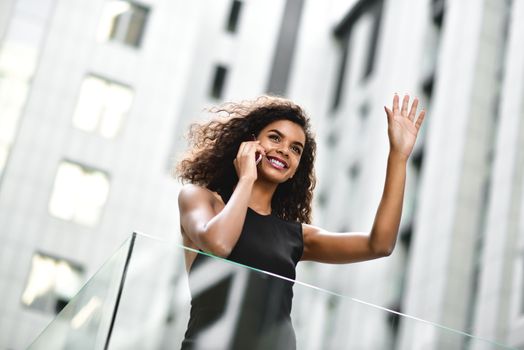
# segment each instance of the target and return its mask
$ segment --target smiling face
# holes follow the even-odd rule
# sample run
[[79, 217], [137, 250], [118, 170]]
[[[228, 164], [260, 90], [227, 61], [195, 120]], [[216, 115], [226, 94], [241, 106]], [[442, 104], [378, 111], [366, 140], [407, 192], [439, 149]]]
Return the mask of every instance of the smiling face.
[[305, 134], [301, 126], [288, 120], [278, 120], [269, 124], [261, 130], [257, 138], [260, 142], [261, 146], [266, 150], [266, 157], [263, 158], [258, 167], [258, 173], [263, 178], [275, 182], [281, 183], [286, 181], [295, 174], [299, 164], [301, 156], [303, 152], [306, 138]]

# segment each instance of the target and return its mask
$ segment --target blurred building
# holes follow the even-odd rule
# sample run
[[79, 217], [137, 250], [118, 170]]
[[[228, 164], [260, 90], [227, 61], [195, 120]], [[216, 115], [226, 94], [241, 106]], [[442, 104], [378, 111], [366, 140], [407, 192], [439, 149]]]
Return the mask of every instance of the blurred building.
[[0, 348], [19, 349], [26, 347], [82, 285], [111, 255], [134, 230], [165, 238], [176, 235], [178, 224], [176, 201], [177, 186], [170, 173], [170, 152], [179, 104], [185, 91], [184, 84], [194, 41], [191, 33], [196, 31], [201, 3], [150, 1], [139, 3], [120, 1], [104, 1], [9, 0], [1, 2], [0, 100], [1, 150], [0, 209], [1, 241], [0, 301]]
[[[522, 185], [522, 97], [523, 59], [521, 19], [524, 14], [522, 4], [516, 1], [360, 1], [344, 10], [344, 14], [331, 24], [321, 19], [319, 8], [310, 2], [305, 6], [303, 32], [321, 22], [332, 28], [330, 52], [338, 53], [338, 60], [330, 62], [324, 53], [325, 79], [330, 81], [327, 111], [320, 120], [323, 145], [319, 161], [320, 183], [317, 194], [317, 221], [333, 231], [367, 231], [371, 228], [383, 185], [388, 146], [382, 105], [389, 104], [392, 92], [418, 94], [424, 107], [429, 110], [426, 122], [409, 163], [401, 231], [395, 252], [389, 258], [347, 266], [307, 266], [304, 272], [317, 284], [353, 297], [519, 348], [524, 346], [523, 331], [524, 321]], [[303, 330], [300, 336], [305, 348], [368, 348], [429, 349], [486, 348], [491, 346], [404, 318], [388, 317], [384, 314], [338, 313], [340, 298], [324, 296], [313, 315], [326, 326]], [[309, 54], [298, 54], [295, 63], [297, 84], [289, 91], [291, 98], [314, 101], [314, 94], [306, 89], [319, 85], [301, 81], [310, 72], [300, 68], [319, 60], [312, 54], [314, 42], [305, 33], [304, 46], [310, 46]], [[311, 312], [311, 301], [294, 309], [297, 314]], [[369, 324], [369, 333], [353, 326], [363, 323]]]
[[[368, 0], [306, 1], [302, 0], [114, 1], [3, 0], [0, 11], [0, 347], [19, 349], [26, 346], [133, 230], [165, 238], [178, 238], [177, 185], [171, 176], [171, 165], [185, 145], [182, 136], [189, 123], [205, 116], [201, 109], [223, 101], [252, 98], [266, 92], [283, 94], [303, 105], [310, 115], [318, 135], [317, 185], [314, 224], [336, 231], [370, 231], [381, 195], [388, 152], [387, 127], [383, 106], [391, 104], [392, 93], [417, 95], [429, 114], [409, 163], [401, 231], [395, 252], [388, 258], [345, 266], [303, 263], [297, 279], [373, 303], [517, 347], [524, 347], [524, 195], [522, 191], [524, 178], [523, 69], [524, 5], [520, 1]], [[417, 328], [418, 323], [386, 314], [337, 313], [340, 298], [302, 294], [293, 307], [294, 316], [318, 319], [313, 328], [296, 327], [300, 348], [433, 349], [468, 347], [468, 338], [451, 337], [435, 328]], [[354, 324], [366, 324], [369, 332], [355, 334]]]

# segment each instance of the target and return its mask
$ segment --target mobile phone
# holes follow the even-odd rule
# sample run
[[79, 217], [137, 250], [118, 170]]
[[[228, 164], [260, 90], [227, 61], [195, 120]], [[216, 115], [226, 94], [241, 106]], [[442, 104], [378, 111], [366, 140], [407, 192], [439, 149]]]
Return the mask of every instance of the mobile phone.
[[256, 164], [258, 165], [262, 159], [262, 154], [261, 154], [258, 152], [256, 152], [255, 156], [256, 160]]

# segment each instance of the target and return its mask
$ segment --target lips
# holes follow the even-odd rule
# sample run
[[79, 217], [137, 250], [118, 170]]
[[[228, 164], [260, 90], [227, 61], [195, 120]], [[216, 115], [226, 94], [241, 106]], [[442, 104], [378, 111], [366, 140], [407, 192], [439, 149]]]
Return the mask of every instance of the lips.
[[272, 165], [275, 167], [280, 169], [284, 169], [289, 167], [287, 163], [283, 160], [277, 157], [267, 156], [266, 157], [271, 164]]

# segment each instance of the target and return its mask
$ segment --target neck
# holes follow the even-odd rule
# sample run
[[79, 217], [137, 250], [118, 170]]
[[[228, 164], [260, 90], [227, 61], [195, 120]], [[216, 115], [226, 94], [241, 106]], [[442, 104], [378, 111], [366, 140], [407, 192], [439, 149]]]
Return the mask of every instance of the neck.
[[261, 213], [268, 214], [272, 212], [271, 201], [278, 184], [268, 182], [258, 179], [254, 182], [249, 203], [249, 207], [256, 211]]

